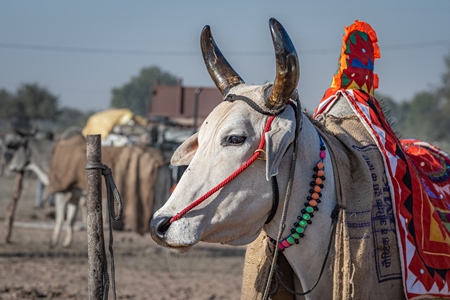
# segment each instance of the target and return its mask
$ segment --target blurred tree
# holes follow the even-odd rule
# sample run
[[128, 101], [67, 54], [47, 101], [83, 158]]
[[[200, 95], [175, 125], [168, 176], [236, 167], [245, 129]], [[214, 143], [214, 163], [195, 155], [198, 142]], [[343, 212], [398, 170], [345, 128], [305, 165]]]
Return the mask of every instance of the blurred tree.
[[448, 103], [449, 101], [450, 103], [450, 53], [445, 57], [444, 61], [446, 68], [447, 68], [446, 73], [443, 74], [442, 79], [442, 86], [439, 92], [441, 96], [445, 97]]
[[438, 92], [438, 96], [440, 101], [439, 104], [439, 111], [438, 115], [433, 118], [438, 122], [440, 130], [436, 135], [436, 139], [447, 141], [445, 142], [450, 143], [450, 131], [448, 130], [450, 127], [450, 53], [445, 57], [444, 62], [446, 67], [446, 71], [442, 77], [442, 85]]
[[20, 86], [16, 93], [15, 97], [15, 104], [19, 110], [15, 113], [21, 114], [30, 119], [55, 119], [58, 113], [58, 97], [54, 95], [44, 87], [40, 87], [39, 85], [34, 83], [35, 84], [24, 84]]
[[132, 80], [121, 87], [112, 89], [112, 94], [111, 107], [120, 108], [128, 108], [135, 113], [140, 115], [145, 116], [147, 111], [147, 105], [150, 105], [152, 96], [152, 90], [153, 84], [156, 80], [160, 83], [164, 84], [173, 85], [177, 84], [178, 78], [171, 74], [163, 71], [158, 66], [153, 66], [151, 67], [143, 68], [138, 76], [130, 78]]
[[398, 103], [391, 97], [387, 95], [375, 92], [375, 96], [379, 101], [382, 107], [385, 114], [394, 130], [397, 131], [399, 126], [403, 121], [407, 112], [407, 107], [405, 110], [403, 103]]
[[382, 106], [385, 113], [388, 118], [391, 125], [400, 138], [414, 138], [419, 139], [433, 143], [434, 142], [442, 139], [442, 133], [448, 131], [443, 127], [438, 126], [442, 107], [440, 99], [435, 91], [423, 91], [415, 94], [412, 100], [398, 103], [388, 96], [382, 96], [376, 94], [377, 99], [381, 99]]
[[410, 101], [405, 101], [400, 103], [393, 101], [387, 96], [376, 94], [377, 99], [382, 99], [389, 113], [388, 114], [392, 120], [394, 130], [400, 133], [400, 138], [417, 138], [432, 143], [437, 143], [445, 145], [450, 145], [450, 118], [450, 53], [444, 60], [446, 68], [446, 72], [442, 75], [442, 85], [433, 90], [420, 92], [416, 93]]
[[84, 112], [74, 108], [63, 107], [60, 111], [55, 121], [53, 130], [56, 132], [62, 132], [66, 129], [72, 126], [76, 126], [82, 128], [86, 125], [87, 119], [95, 112]]
[[427, 91], [416, 93], [411, 101], [402, 104], [403, 109], [407, 111], [404, 118], [398, 128], [402, 133], [404, 138], [417, 138], [425, 141], [432, 142], [438, 140], [439, 132], [441, 130], [438, 125], [438, 119], [435, 118], [439, 115], [440, 106], [439, 103], [439, 98], [436, 92], [432, 91]]
[[8, 91], [7, 90], [2, 88], [1, 90], [0, 88], [0, 118], [9, 118], [14, 115], [13, 106], [13, 95]]

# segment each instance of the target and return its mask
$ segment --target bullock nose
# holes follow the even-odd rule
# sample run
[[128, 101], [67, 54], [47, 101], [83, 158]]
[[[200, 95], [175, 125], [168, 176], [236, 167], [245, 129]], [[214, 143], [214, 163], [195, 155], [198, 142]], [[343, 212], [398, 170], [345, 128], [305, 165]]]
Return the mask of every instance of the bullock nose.
[[150, 223], [150, 232], [152, 237], [157, 243], [161, 244], [165, 244], [165, 241], [164, 236], [170, 225], [169, 221], [170, 221], [171, 217], [167, 217], [161, 216], [163, 217], [153, 217]]

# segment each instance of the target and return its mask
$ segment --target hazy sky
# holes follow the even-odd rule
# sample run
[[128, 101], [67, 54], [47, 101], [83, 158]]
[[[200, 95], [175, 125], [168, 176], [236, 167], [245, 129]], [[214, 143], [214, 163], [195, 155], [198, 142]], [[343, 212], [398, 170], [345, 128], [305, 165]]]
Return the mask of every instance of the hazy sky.
[[349, 26], [356, 19], [367, 22], [376, 30], [382, 57], [375, 62], [375, 71], [380, 77], [380, 92], [400, 101], [410, 99], [414, 93], [439, 86], [444, 69], [444, 57], [450, 54], [450, 0], [302, 1], [259, 0], [255, 1], [198, 1], [194, 0], [184, 1], [66, 1], [48, 0], [8, 1], [0, 0], [0, 86], [14, 93], [20, 84], [34, 82], [46, 87], [60, 97], [61, 106], [100, 110], [109, 107], [112, 88], [124, 85], [144, 67], [155, 65], [182, 79], [185, 86], [214, 86], [206, 70], [200, 53], [199, 38], [203, 25], [210, 25], [214, 38], [228, 60], [247, 83], [262, 84], [275, 78], [275, 66], [273, 48], [268, 25], [269, 18], [274, 17], [280, 21], [288, 32], [299, 54], [301, 70], [299, 92], [305, 108], [313, 109], [330, 83], [337, 66], [344, 26]]

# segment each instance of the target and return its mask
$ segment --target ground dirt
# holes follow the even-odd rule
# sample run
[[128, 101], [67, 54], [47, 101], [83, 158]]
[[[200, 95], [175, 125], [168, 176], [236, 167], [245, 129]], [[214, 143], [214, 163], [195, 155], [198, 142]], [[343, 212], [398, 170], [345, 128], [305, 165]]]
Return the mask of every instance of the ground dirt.
[[[68, 249], [61, 246], [50, 248], [49, 243], [53, 225], [54, 208], [47, 204], [42, 208], [34, 208], [34, 199], [36, 188], [36, 180], [28, 175], [24, 180], [23, 191], [16, 211], [11, 243], [5, 244], [6, 229], [5, 222], [6, 208], [11, 201], [14, 185], [14, 176], [0, 176], [0, 183], [0, 225], [1, 230], [0, 247], [0, 299], [88, 299], [88, 276], [87, 233], [80, 216], [72, 246]], [[245, 251], [245, 247], [236, 247], [208, 244], [199, 244], [187, 253], [178, 254], [170, 253], [155, 244], [149, 235], [142, 236], [132, 232], [114, 231], [114, 256], [117, 299], [200, 299], [239, 299]], [[109, 232], [105, 231], [106, 243], [105, 249], [108, 253]], [[110, 285], [109, 299], [113, 299], [112, 289]], [[107, 261], [109, 266], [111, 259], [108, 254]]]

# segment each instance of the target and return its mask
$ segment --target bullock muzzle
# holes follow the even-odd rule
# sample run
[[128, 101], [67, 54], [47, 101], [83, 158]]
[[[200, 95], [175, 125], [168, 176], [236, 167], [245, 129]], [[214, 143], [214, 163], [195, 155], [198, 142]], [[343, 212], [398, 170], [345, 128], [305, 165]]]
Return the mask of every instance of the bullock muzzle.
[[168, 247], [171, 245], [168, 245], [165, 239], [165, 235], [167, 231], [170, 226], [170, 221], [171, 217], [167, 217], [161, 216], [163, 217], [153, 217], [151, 221], [150, 222], [150, 232], [152, 239], [162, 246]]

